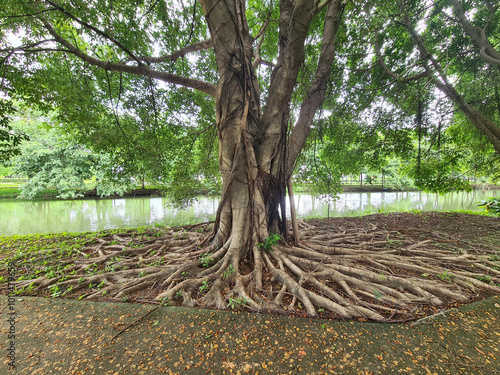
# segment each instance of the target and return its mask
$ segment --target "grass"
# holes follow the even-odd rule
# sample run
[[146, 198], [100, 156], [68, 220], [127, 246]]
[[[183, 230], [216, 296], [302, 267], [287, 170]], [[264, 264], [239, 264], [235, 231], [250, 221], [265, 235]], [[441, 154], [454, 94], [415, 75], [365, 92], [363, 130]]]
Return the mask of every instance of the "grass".
[[9, 178], [4, 177], [0, 178], [0, 184], [5, 184], [9, 183], [16, 184], [24, 183], [28, 180], [21, 178]]
[[4, 186], [9, 184], [0, 184], [0, 199], [3, 199], [16, 198], [19, 194], [20, 193], [18, 187]]
[[[0, 183], [0, 199], [7, 199], [16, 198], [20, 195], [20, 191], [18, 187], [9, 186], [12, 184], [6, 184]], [[56, 188], [49, 188], [48, 189], [44, 189], [40, 195], [37, 199], [44, 198], [54, 198], [59, 194]]]
[[[7, 179], [0, 178], [0, 199], [8, 199], [17, 198], [21, 192], [19, 188], [20, 184], [26, 182], [25, 180], [19, 180], [19, 184], [13, 181], [6, 181]], [[59, 193], [56, 188], [48, 188], [44, 189], [40, 195], [38, 195], [36, 199], [51, 199], [56, 198]], [[95, 188], [95, 184], [90, 183], [86, 183], [86, 190], [91, 190]], [[145, 189], [156, 189], [155, 187], [147, 186]], [[142, 189], [142, 186], [136, 186], [135, 189]], [[15, 180], [14, 178], [10, 180]]]

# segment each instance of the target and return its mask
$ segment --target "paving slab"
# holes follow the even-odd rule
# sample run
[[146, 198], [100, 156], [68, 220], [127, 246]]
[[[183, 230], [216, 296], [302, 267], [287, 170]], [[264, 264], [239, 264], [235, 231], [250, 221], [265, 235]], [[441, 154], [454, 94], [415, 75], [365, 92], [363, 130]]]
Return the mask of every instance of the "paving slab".
[[[16, 297], [9, 302], [8, 296], [0, 296], [0, 374], [271, 374], [500, 374], [500, 297], [496, 296], [421, 321], [413, 325], [348, 322], [251, 313], [240, 311], [220, 311], [174, 307], [159, 307], [139, 304], [96, 302], [30, 297]], [[8, 338], [9, 332], [15, 334], [13, 341]], [[13, 354], [14, 362], [7, 356]]]

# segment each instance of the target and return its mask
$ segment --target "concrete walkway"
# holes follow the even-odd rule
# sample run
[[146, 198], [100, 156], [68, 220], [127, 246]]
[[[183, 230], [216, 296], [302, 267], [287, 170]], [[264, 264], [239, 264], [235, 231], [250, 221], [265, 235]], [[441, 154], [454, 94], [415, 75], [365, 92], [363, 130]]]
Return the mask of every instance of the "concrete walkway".
[[[200, 374], [476, 374], [500, 374], [500, 296], [494, 297], [424, 320], [413, 326], [329, 321], [231, 311], [219, 311], [173, 307], [162, 307], [143, 317], [156, 306], [124, 303], [110, 303], [28, 297], [17, 297], [9, 303], [7, 296], [0, 296], [0, 374]], [[13, 354], [15, 367], [9, 366], [9, 353]], [[9, 331], [15, 334], [15, 340], [8, 340]]]

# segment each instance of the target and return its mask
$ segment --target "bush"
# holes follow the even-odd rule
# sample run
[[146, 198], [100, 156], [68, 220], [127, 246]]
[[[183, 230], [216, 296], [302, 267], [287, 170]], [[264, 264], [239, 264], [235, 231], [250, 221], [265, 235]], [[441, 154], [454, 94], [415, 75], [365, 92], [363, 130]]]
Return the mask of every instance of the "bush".
[[486, 212], [496, 216], [500, 216], [500, 196], [496, 197], [489, 198], [480, 202], [479, 207], [484, 207]]

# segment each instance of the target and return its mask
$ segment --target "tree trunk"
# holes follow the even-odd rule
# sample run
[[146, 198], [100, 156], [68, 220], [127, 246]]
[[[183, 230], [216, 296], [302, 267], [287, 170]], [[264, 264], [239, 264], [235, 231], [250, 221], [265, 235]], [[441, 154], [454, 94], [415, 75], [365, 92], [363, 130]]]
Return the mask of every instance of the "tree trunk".
[[[241, 262], [251, 251], [253, 255], [254, 269], [253, 276], [257, 287], [261, 285], [261, 272], [262, 262], [260, 252], [255, 244], [264, 242], [270, 232], [284, 232], [285, 218], [281, 218], [278, 210], [284, 199], [285, 188], [284, 159], [285, 139], [282, 126], [279, 132], [268, 137], [268, 128], [263, 125], [260, 103], [260, 90], [252, 61], [253, 55], [253, 39], [249, 33], [243, 1], [236, 0], [231, 2], [209, 1], [201, 1], [211, 33], [218, 67], [219, 79], [216, 95], [216, 117], [219, 140], [219, 164], [223, 182], [223, 191], [217, 214], [213, 243], [216, 250], [227, 247], [227, 259], [237, 272]], [[287, 120], [282, 115], [281, 126]]]

